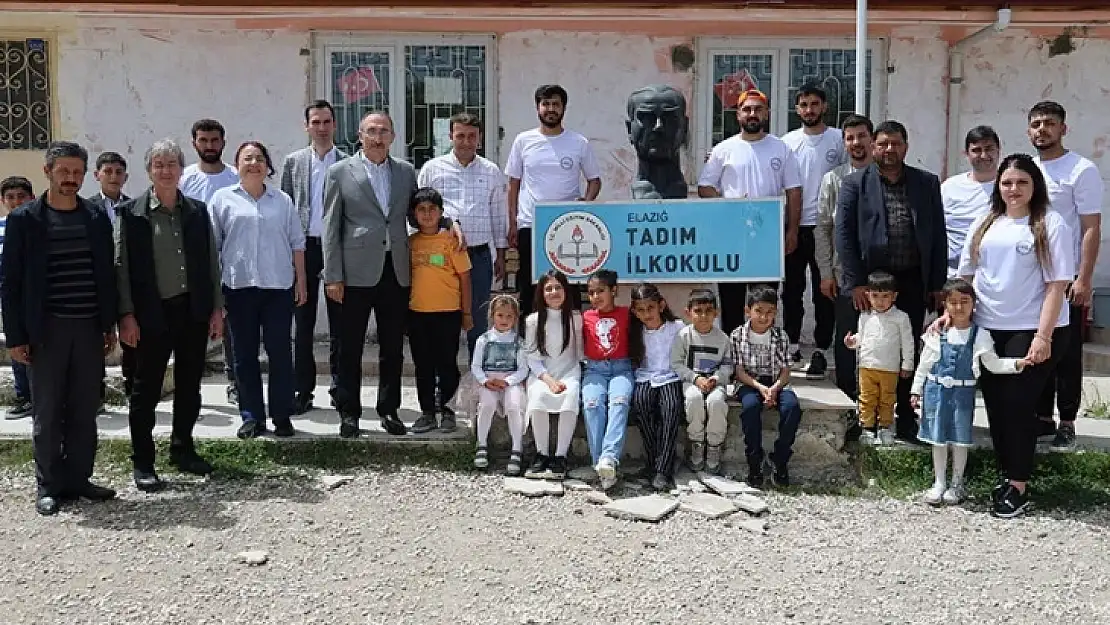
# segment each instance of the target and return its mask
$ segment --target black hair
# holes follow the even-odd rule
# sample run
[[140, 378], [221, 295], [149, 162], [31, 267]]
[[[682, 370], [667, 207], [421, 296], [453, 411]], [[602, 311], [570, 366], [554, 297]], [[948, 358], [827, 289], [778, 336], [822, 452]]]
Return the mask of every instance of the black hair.
[[461, 112], [452, 116], [449, 121], [449, 132], [453, 132], [453, 129], [456, 124], [460, 125], [469, 126], [476, 128], [481, 132], [482, 130], [482, 125], [481, 120], [478, 115], [468, 112]]
[[958, 293], [969, 295], [974, 301], [976, 298], [973, 285], [969, 281], [958, 277], [947, 280], [942, 287], [942, 295], [946, 299], [953, 294]]
[[442, 215], [444, 205], [442, 196], [436, 189], [429, 187], [422, 187], [415, 192], [411, 198], [407, 216], [409, 224], [414, 228], [420, 229], [416, 217], [416, 210], [417, 206], [423, 203], [431, 203], [438, 207]]
[[867, 128], [869, 135], [874, 136], [875, 130], [873, 122], [866, 116], [858, 114], [849, 114], [843, 121], [840, 126], [841, 130], [843, 130], [851, 127], [864, 126]]
[[987, 141], [993, 141], [997, 146], [1001, 146], [1001, 142], [999, 137], [995, 130], [991, 127], [986, 125], [981, 125], [970, 129], [965, 137], [965, 151], [969, 149], [972, 144]]
[[34, 195], [32, 184], [27, 178], [20, 176], [10, 176], [0, 181], [0, 196], [11, 190], [24, 190], [30, 197]]
[[898, 292], [898, 287], [897, 281], [893, 275], [886, 271], [878, 270], [869, 274], [867, 288], [872, 291], [883, 292]]
[[46, 152], [45, 159], [47, 167], [52, 169], [57, 158], [76, 158], [82, 161], [86, 172], [88, 165], [88, 151], [77, 143], [66, 141], [56, 141], [50, 143]]
[[105, 165], [112, 164], [119, 165], [125, 172], [127, 169], [127, 163], [123, 156], [116, 152], [107, 151], [99, 154], [95, 162], [95, 171], [100, 169]]
[[197, 121], [192, 125], [191, 132], [191, 136], [194, 141], [196, 140], [198, 132], [218, 132], [221, 139], [225, 138], [225, 130], [222, 124], [218, 121], [213, 119], [205, 118]]
[[759, 303], [765, 303], [777, 307], [779, 301], [777, 289], [768, 285], [758, 284], [749, 286], [747, 290], [746, 301], [746, 307], [750, 308]]
[[642, 365], [646, 356], [646, 351], [643, 337], [645, 326], [635, 313], [635, 302], [645, 300], [652, 301], [661, 304], [660, 316], [663, 324], [678, 319], [666, 303], [660, 291], [656, 285], [646, 282], [641, 282], [633, 287], [631, 291], [631, 300], [628, 344], [629, 355], [634, 368]]
[[572, 329], [573, 308], [571, 294], [571, 287], [566, 275], [558, 270], [552, 269], [545, 273], [537, 282], [534, 294], [533, 307], [537, 316], [537, 322], [534, 349], [546, 358], [550, 355], [547, 350], [545, 328], [547, 321], [547, 306], [544, 296], [544, 290], [547, 283], [553, 280], [560, 283], [564, 290], [564, 300], [560, 309], [563, 343], [561, 351], [565, 351], [570, 344], [572, 336]]
[[545, 84], [539, 86], [535, 92], [535, 104], [538, 106], [542, 100], [549, 99], [557, 97], [561, 100], [564, 107], [568, 104], [568, 95], [566, 90], [558, 84]]
[[1066, 122], [1066, 111], [1064, 107], [1055, 101], [1045, 100], [1037, 103], [1030, 109], [1028, 117], [1029, 120], [1036, 116], [1053, 116], [1058, 118], [1062, 122]]
[[795, 107], [802, 97], [811, 96], [817, 96], [823, 103], [827, 102], [827, 93], [821, 88], [814, 84], [807, 84], [798, 89], [795, 95]]
[[609, 288], [615, 288], [618, 284], [619, 277], [617, 272], [609, 269], [599, 269], [590, 275], [586, 283], [596, 280], [602, 285]]
[[904, 142], [908, 142], [908, 133], [906, 127], [898, 121], [892, 120], [888, 120], [879, 124], [875, 129], [874, 135], [877, 136], [880, 134], [900, 134]]
[[261, 142], [253, 140], [249, 140], [242, 143], [235, 152], [234, 161], [238, 169], [238, 160], [241, 152], [248, 147], [255, 147], [262, 153], [268, 169], [268, 176], [273, 176], [275, 171], [271, 157], [268, 150]]
[[305, 122], [308, 123], [311, 111], [318, 109], [327, 109], [331, 114], [334, 121], [335, 118], [335, 112], [333, 107], [327, 100], [321, 99], [317, 99], [310, 103], [304, 110], [304, 114]]
[[708, 289], [695, 289], [690, 292], [687, 301], [687, 308], [690, 309], [697, 305], [709, 305], [716, 309], [718, 308], [718, 301], [714, 292]]

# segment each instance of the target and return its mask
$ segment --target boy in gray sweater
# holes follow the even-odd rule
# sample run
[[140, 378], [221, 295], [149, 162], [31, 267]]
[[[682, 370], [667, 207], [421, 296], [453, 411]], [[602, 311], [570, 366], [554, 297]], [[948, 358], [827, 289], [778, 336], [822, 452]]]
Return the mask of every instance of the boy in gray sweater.
[[721, 453], [727, 430], [727, 386], [733, 371], [729, 336], [713, 324], [719, 313], [715, 293], [706, 289], [694, 289], [689, 296], [686, 309], [686, 317], [690, 323], [679, 332], [672, 345], [671, 364], [683, 382], [690, 448], [689, 465], [695, 471], [707, 470], [714, 473], [720, 471]]

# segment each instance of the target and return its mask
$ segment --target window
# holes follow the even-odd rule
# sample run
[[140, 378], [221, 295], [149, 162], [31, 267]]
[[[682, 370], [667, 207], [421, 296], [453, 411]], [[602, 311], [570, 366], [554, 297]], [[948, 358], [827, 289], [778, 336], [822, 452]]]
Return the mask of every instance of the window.
[[364, 45], [337, 40], [324, 42], [321, 91], [336, 108], [337, 133], [336, 144], [349, 153], [359, 150], [358, 123], [366, 112], [376, 109], [387, 111], [393, 119], [396, 132], [392, 153], [409, 160], [419, 169], [427, 160], [450, 151], [448, 118], [463, 111], [475, 113], [483, 122], [485, 147], [478, 152], [489, 157], [498, 140], [492, 103], [493, 87], [491, 71], [492, 37], [442, 37], [433, 39], [419, 38], [369, 42]]
[[52, 138], [51, 117], [51, 96], [47, 42], [41, 39], [0, 40], [0, 150], [46, 150]]
[[[703, 153], [717, 143], [739, 132], [736, 116], [736, 97], [746, 89], [757, 88], [766, 93], [771, 100], [770, 131], [779, 136], [802, 125], [793, 107], [794, 94], [803, 85], [816, 84], [826, 90], [829, 106], [825, 122], [836, 127], [842, 119], [856, 110], [855, 76], [857, 68], [854, 40], [831, 41], [824, 39], [786, 42], [754, 39], [750, 40], [707, 40], [699, 42], [701, 58], [699, 75], [706, 78], [699, 85], [696, 96], [699, 118], [710, 122], [701, 124], [698, 135], [698, 152]], [[867, 100], [869, 113], [878, 110], [874, 80], [876, 76], [875, 45], [871, 44], [867, 57], [866, 93], [861, 96]]]

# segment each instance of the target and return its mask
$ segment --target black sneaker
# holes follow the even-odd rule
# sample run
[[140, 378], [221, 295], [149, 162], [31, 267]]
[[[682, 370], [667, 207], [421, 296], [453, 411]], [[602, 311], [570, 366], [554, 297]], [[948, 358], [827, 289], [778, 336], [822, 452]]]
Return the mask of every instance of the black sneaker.
[[[214, 472], [212, 465], [198, 455], [195, 450], [189, 449], [179, 451], [175, 451], [171, 449], [170, 456], [171, 463], [182, 472], [200, 476], [207, 476]], [[263, 423], [263, 432], [265, 427]]]
[[1009, 482], [1005, 475], [1000, 475], [995, 485], [991, 491], [991, 501], [992, 505], [996, 505], [1006, 490], [1009, 485]]
[[99, 502], [107, 501], [115, 498], [117, 494], [115, 490], [88, 482], [78, 487], [71, 489], [68, 494], [72, 496], [79, 497], [92, 501]]
[[1053, 437], [1057, 436], [1057, 427], [1055, 422], [1051, 418], [1045, 419], [1039, 418], [1038, 438]]
[[380, 423], [385, 431], [390, 435], [399, 436], [403, 436], [407, 434], [407, 428], [395, 413], [388, 413], [380, 416]]
[[552, 460], [549, 467], [549, 472], [552, 479], [558, 480], [562, 480], [565, 478], [567, 471], [567, 460], [566, 456], [555, 456]]
[[454, 411], [446, 407], [442, 407], [440, 410], [441, 418], [439, 427], [440, 431], [446, 433], [453, 432], [456, 428], [456, 415]]
[[1062, 422], [1056, 430], [1055, 436], [1050, 446], [1050, 451], [1054, 452], [1063, 453], [1072, 452], [1076, 450], [1076, 436], [1074, 424], [1069, 422]]
[[313, 409], [313, 396], [310, 394], [298, 394], [294, 402], [292, 416], [299, 416], [305, 414]]
[[33, 403], [28, 399], [21, 399], [16, 400], [15, 404], [7, 411], [7, 420], [14, 420], [29, 416], [33, 413]]
[[1027, 493], [1023, 493], [1013, 486], [1009, 484], [1000, 497], [995, 503], [992, 510], [992, 515], [999, 518], [1010, 519], [1021, 515], [1025, 513], [1030, 503]]
[[824, 380], [828, 365], [827, 360], [822, 350], [815, 350], [812, 355], [809, 365], [805, 373], [806, 379], [813, 380]]
[[359, 417], [355, 415], [345, 414], [340, 414], [340, 423], [339, 436], [342, 438], [355, 438], [359, 437], [361, 432], [359, 422]]
[[153, 468], [135, 468], [133, 471], [133, 478], [137, 489], [143, 492], [156, 492], [162, 490], [166, 485], [155, 472]]
[[438, 425], [435, 413], [422, 413], [420, 417], [415, 421], [411, 427], [411, 431], [415, 434], [421, 434], [429, 432], [436, 429]]
[[747, 484], [754, 488], [762, 488], [764, 484], [765, 478], [761, 467], [750, 467], [747, 479]]
[[859, 416], [857, 410], [846, 410], [842, 415], [847, 425], [845, 439], [845, 443], [858, 442], [863, 432], [863, 428], [859, 421]]
[[533, 479], [542, 479], [546, 477], [551, 463], [551, 457], [537, 453], [531, 465], [525, 473], [525, 477]]
[[243, 422], [237, 432], [237, 437], [244, 440], [261, 436], [266, 432], [265, 424], [260, 421], [254, 420], [249, 420]]
[[788, 487], [790, 483], [789, 473], [787, 464], [779, 464], [773, 460], [770, 460], [770, 465], [772, 469], [772, 480], [775, 485], [781, 487]]
[[794, 350], [788, 354], [788, 365], [793, 369], [797, 369], [800, 365], [803, 359], [800, 347], [796, 346], [791, 346]]
[[278, 437], [287, 438], [295, 435], [295, 429], [290, 419], [278, 419], [274, 421], [274, 435]]

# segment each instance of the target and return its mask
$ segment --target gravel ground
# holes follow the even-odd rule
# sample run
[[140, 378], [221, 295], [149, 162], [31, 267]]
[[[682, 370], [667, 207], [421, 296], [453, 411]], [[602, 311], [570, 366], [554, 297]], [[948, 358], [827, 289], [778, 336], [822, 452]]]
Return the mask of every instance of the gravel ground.
[[[393, 474], [367, 473], [331, 492], [314, 482], [184, 483], [153, 497], [126, 487], [117, 502], [68, 507], [56, 518], [44, 519], [32, 512], [31, 480], [24, 474], [0, 476], [0, 624], [169, 623], [379, 624], [678, 623], [689, 625], [740, 622], [793, 623], [1110, 623], [1110, 510], [1082, 513], [1072, 520], [1042, 513], [1009, 523], [992, 519], [981, 510], [934, 510], [906, 501], [769, 495], [771, 529], [766, 536], [680, 511], [658, 526], [613, 520], [574, 491], [561, 498], [531, 500], [502, 493], [500, 478], [405, 469]], [[244, 550], [265, 550], [270, 561], [261, 567], [239, 564], [235, 555]]]

